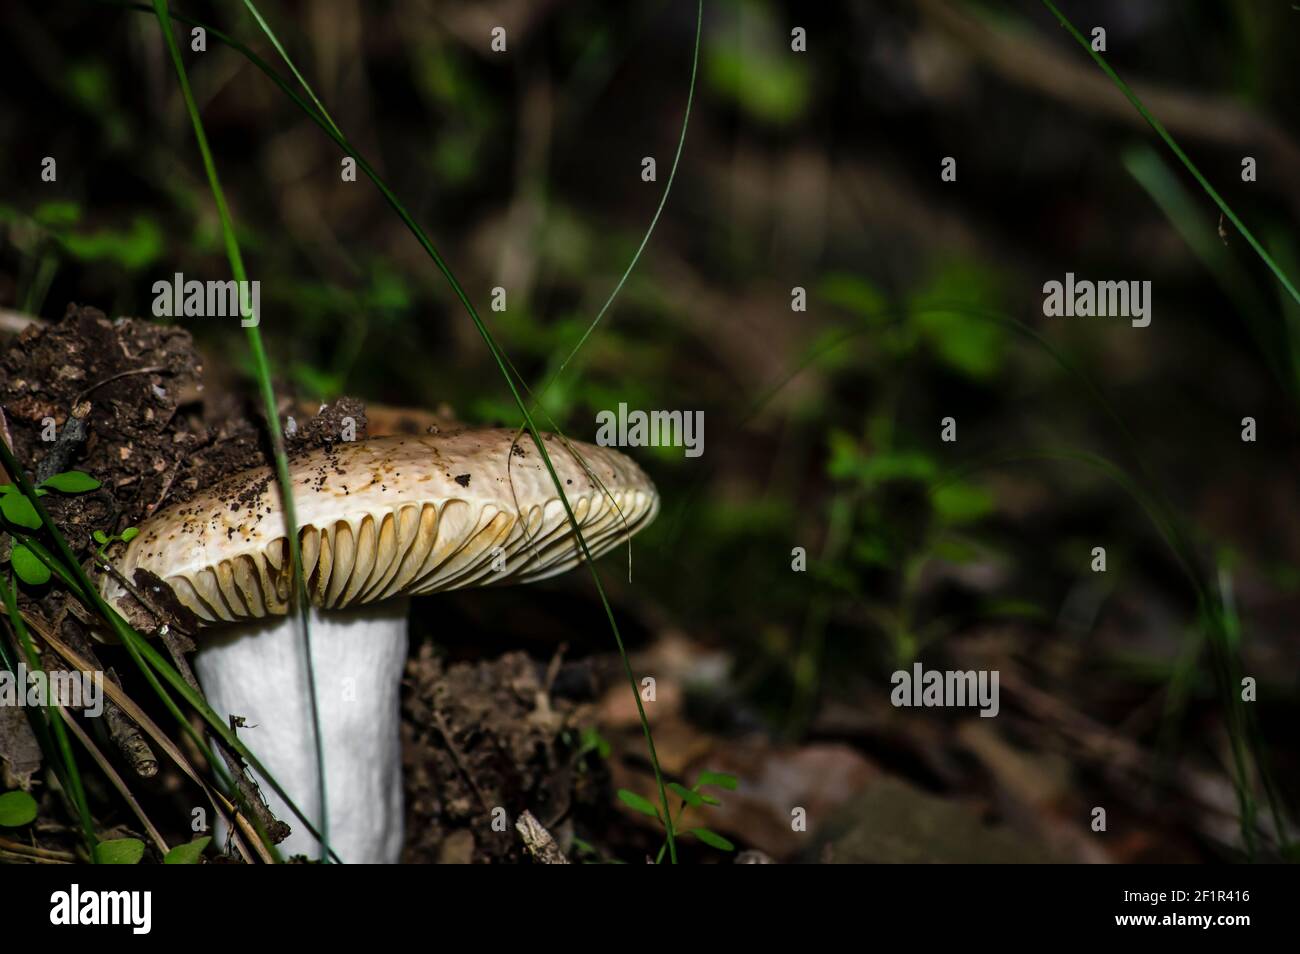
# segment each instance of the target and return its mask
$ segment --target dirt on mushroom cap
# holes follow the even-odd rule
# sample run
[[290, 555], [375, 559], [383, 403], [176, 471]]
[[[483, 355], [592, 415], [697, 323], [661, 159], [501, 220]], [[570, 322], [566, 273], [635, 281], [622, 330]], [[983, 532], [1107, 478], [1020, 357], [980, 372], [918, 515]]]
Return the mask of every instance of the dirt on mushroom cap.
[[[402, 592], [427, 592], [486, 582], [524, 581], [561, 572], [578, 562], [580, 553], [550, 475], [538, 454], [518, 453], [526, 439], [511, 429], [463, 429], [436, 435], [385, 438], [320, 447], [290, 462], [306, 576], [314, 603], [333, 607], [369, 602]], [[284, 524], [270, 468], [257, 468], [221, 480], [205, 495], [166, 509], [146, 523], [119, 565], [128, 575], [141, 566], [169, 581], [182, 602], [207, 621], [250, 618], [285, 613], [288, 587]], [[651, 482], [632, 460], [614, 450], [547, 437], [548, 451], [592, 554], [598, 555], [653, 519], [659, 501]]]

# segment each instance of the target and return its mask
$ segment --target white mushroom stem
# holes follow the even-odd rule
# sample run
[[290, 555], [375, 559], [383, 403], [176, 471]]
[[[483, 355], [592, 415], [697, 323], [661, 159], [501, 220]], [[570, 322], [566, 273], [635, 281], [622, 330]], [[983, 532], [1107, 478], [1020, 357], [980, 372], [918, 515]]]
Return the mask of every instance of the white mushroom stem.
[[[326, 772], [330, 846], [342, 861], [350, 863], [394, 863], [399, 860], [403, 834], [399, 691], [407, 649], [407, 599], [397, 598], [360, 608], [311, 612], [311, 645]], [[247, 721], [238, 734], [308, 819], [320, 831], [319, 777], [314, 741], [307, 667], [299, 615], [292, 615], [236, 625], [206, 636], [195, 658], [196, 673], [210, 704], [223, 721], [236, 714]], [[266, 782], [254, 774], [273, 814], [292, 828], [292, 834], [278, 846], [285, 857], [300, 853], [319, 858], [319, 843]], [[224, 841], [225, 831], [219, 826], [217, 836]]]

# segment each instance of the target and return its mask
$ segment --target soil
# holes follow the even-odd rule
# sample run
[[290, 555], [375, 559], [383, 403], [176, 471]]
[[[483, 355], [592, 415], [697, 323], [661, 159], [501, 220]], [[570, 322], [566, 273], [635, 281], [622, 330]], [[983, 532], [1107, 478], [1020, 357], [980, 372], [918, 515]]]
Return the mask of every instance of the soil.
[[598, 674], [590, 661], [563, 664], [558, 657], [547, 667], [520, 651], [477, 662], [445, 663], [427, 642], [408, 664], [403, 706], [403, 735], [407, 841], [402, 861], [420, 863], [527, 861], [513, 821], [527, 808], [563, 847], [571, 844], [577, 817], [589, 821], [610, 804], [609, 778], [603, 760], [583, 758], [581, 743], [584, 730], [593, 728]]

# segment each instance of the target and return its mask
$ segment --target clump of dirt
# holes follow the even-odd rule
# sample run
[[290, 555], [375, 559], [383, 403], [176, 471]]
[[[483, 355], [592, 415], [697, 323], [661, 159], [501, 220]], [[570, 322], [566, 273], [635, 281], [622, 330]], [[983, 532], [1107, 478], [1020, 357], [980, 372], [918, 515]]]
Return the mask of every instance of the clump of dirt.
[[319, 446], [329, 446], [344, 440], [362, 439], [368, 435], [368, 420], [364, 403], [354, 398], [343, 397], [330, 404], [321, 404], [315, 413], [303, 419], [289, 417], [293, 423], [285, 428], [286, 451], [291, 458]]
[[[138, 523], [164, 505], [183, 501], [224, 475], [271, 462], [271, 454], [261, 409], [233, 396], [203, 401], [201, 360], [187, 330], [126, 317], [111, 321], [94, 308], [71, 305], [60, 323], [31, 325], [8, 347], [0, 361], [0, 399], [10, 446], [34, 474], [54, 455], [56, 470], [81, 469], [102, 482], [101, 492], [73, 497], [49, 496], [47, 502], [75, 550], [83, 549], [95, 528], [113, 532]], [[364, 404], [347, 397], [324, 407], [310, 419], [296, 421], [285, 441], [290, 454], [341, 439], [346, 424], [358, 440], [367, 437]], [[61, 440], [77, 405], [84, 414], [85, 436], [80, 442]]]
[[[196, 392], [202, 371], [188, 333], [180, 329], [127, 320], [111, 322], [95, 309], [70, 307], [63, 321], [52, 325], [32, 324], [7, 348], [0, 362], [0, 400], [5, 418], [6, 438], [18, 458], [33, 474], [45, 464], [56, 470], [81, 469], [103, 482], [102, 492], [74, 497], [48, 496], [45, 502], [76, 550], [84, 547], [94, 529], [112, 529], [119, 519], [136, 520], [175, 478], [176, 463], [193, 450], [195, 440], [175, 425], [182, 394]], [[74, 406], [88, 402], [84, 418], [85, 436], [80, 447], [61, 440]]]
[[572, 841], [575, 816], [603, 812], [612, 802], [608, 772], [602, 759], [584, 757], [583, 734], [595, 724], [593, 701], [601, 678], [589, 660], [546, 666], [518, 651], [494, 659], [446, 664], [426, 643], [407, 667], [403, 727], [407, 840], [402, 861], [409, 863], [478, 863], [527, 860], [513, 824], [523, 810], [530, 810], [563, 848]]

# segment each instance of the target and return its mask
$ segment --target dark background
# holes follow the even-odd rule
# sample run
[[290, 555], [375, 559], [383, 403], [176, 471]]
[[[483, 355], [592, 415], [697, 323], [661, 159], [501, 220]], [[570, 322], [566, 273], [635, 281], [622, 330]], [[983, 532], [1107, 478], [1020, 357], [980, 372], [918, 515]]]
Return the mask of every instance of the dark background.
[[[553, 426], [590, 441], [601, 408], [703, 410], [706, 453], [633, 448], [663, 494], [663, 514], [633, 545], [631, 583], [623, 552], [600, 564], [639, 667], [660, 679], [650, 719], [672, 778], [714, 767], [737, 774], [742, 787], [708, 822], [738, 844], [784, 859], [1234, 861], [1285, 856], [1278, 823], [1295, 803], [1300, 513], [1297, 498], [1300, 309], [1121, 94], [1041, 4], [938, 1], [793, 4], [708, 1], [695, 96], [679, 172], [645, 254], [579, 357], [544, 397]], [[696, 28], [690, 2], [325, 2], [262, 7], [321, 101], [438, 245], [525, 380], [537, 390], [573, 347], [626, 269], [660, 202], [683, 125]], [[154, 16], [99, 3], [58, 1], [0, 12], [0, 308], [56, 320], [70, 302], [148, 318], [155, 280], [229, 277], [216, 212]], [[504, 382], [442, 277], [367, 180], [339, 182], [340, 150], [258, 71], [214, 38], [197, 54], [181, 45], [252, 277], [262, 282], [263, 331], [281, 390], [310, 402], [349, 395], [382, 405], [447, 410], [469, 423], [519, 423]], [[1082, 32], [1106, 28], [1107, 56], [1289, 275], [1300, 273], [1294, 223], [1300, 197], [1296, 62], [1300, 15], [1286, 3], [1115, 2], [1061, 4]], [[608, 659], [613, 639], [583, 572], [538, 587], [449, 596], [415, 608], [417, 627], [449, 660], [478, 660], [518, 648], [545, 662], [563, 641], [568, 658]], [[889, 674], [919, 659], [929, 668], [993, 668], [1002, 674], [1000, 717], [891, 707]], [[1152, 281], [1153, 322], [1044, 318], [1042, 284], [1070, 272], [1084, 279]], [[613, 784], [650, 793], [628, 688], [612, 678], [593, 715]], [[203, 352], [209, 391], [250, 390], [248, 347], [236, 322], [185, 321]], [[653, 838], [609, 802], [579, 833], [597, 856], [633, 861]], [[193, 3], [176, 8], [238, 36], [284, 70], [242, 5]], [[789, 806], [808, 806], [816, 835], [788, 832]], [[1241, 676], [1258, 679], [1258, 702], [1234, 702]], [[508, 54], [488, 50], [494, 25], [507, 27]], [[58, 157], [58, 183], [39, 181], [44, 155]], [[509, 290], [504, 314], [487, 308], [495, 285]], [[807, 548], [808, 572], [791, 572], [791, 548]], [[1107, 833], [1089, 830], [1093, 807], [1107, 807]], [[1107, 573], [1090, 571], [1092, 547], [1107, 548]], [[807, 28], [808, 52], [790, 52], [794, 26]], [[1168, 516], [1186, 532], [1172, 543], [1156, 524]], [[807, 289], [808, 311], [791, 312], [791, 287]], [[1241, 181], [1242, 157], [1258, 160], [1258, 182]], [[657, 158], [658, 182], [640, 181], [645, 155]], [[945, 416], [957, 418], [957, 443], [939, 440]], [[939, 180], [946, 156], [957, 159], [956, 182]], [[1257, 421], [1258, 440], [1240, 440], [1245, 416]]]

